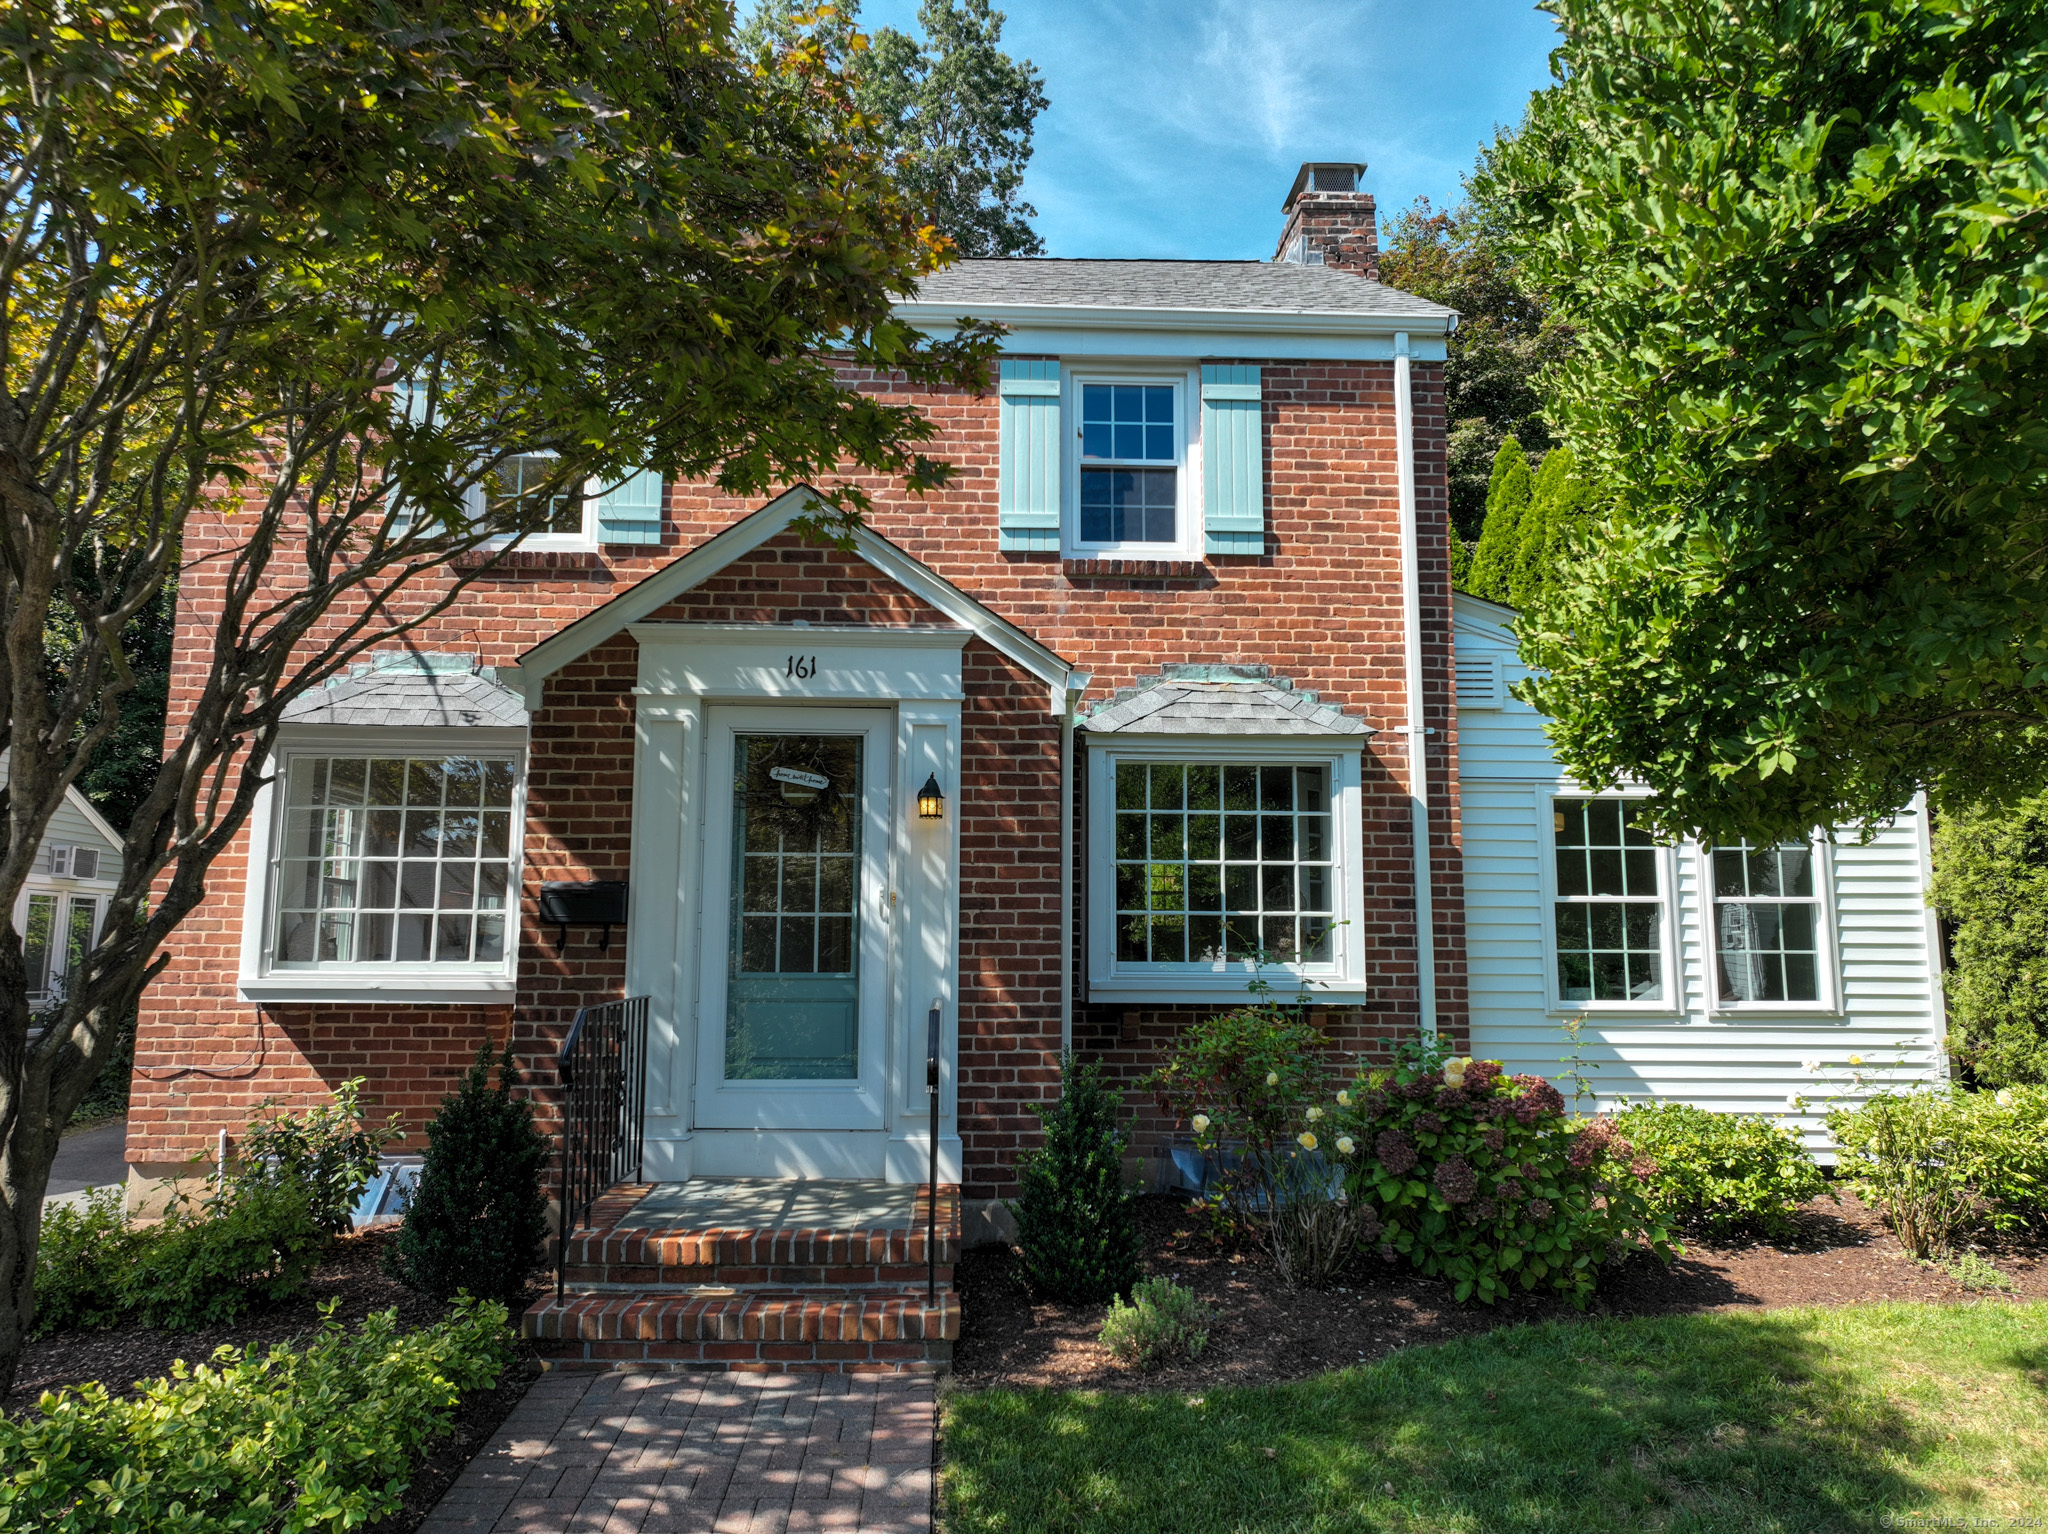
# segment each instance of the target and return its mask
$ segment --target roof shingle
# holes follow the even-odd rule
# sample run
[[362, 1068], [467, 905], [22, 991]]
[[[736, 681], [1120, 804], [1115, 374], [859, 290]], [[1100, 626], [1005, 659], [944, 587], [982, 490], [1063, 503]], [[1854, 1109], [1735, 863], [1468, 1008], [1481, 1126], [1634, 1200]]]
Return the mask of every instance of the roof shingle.
[[1430, 318], [1446, 318], [1455, 311], [1337, 267], [1252, 261], [1130, 260], [1013, 258], [963, 260], [922, 280], [916, 302], [961, 306], [964, 313], [976, 305], [1120, 308]]

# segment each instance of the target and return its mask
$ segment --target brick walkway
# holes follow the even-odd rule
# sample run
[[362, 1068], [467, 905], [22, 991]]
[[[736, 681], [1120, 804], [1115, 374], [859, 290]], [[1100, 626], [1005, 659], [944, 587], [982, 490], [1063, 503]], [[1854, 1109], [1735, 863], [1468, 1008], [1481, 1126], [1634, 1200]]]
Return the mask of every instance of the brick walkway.
[[900, 1376], [705, 1373], [551, 1374], [544, 1374], [421, 1526], [420, 1534], [782, 1534], [816, 1530], [899, 1534], [932, 1530], [934, 1391], [931, 1380]]

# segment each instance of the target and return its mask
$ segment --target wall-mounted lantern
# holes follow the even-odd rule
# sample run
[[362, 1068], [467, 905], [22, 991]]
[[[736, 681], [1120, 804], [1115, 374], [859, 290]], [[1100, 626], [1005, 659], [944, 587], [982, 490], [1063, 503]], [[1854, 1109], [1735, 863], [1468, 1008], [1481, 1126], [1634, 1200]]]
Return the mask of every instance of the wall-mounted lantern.
[[929, 775], [926, 782], [919, 791], [917, 799], [919, 817], [924, 820], [940, 820], [944, 813], [944, 797], [934, 773]]

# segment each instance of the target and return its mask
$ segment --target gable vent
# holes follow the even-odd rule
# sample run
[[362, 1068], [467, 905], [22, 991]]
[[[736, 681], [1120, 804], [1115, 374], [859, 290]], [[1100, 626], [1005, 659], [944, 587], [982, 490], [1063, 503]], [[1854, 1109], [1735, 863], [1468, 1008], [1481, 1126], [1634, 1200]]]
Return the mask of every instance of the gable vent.
[[1498, 709], [1504, 706], [1506, 698], [1502, 659], [1499, 653], [1481, 652], [1457, 655], [1456, 662], [1457, 703], [1460, 708], [1477, 708]]

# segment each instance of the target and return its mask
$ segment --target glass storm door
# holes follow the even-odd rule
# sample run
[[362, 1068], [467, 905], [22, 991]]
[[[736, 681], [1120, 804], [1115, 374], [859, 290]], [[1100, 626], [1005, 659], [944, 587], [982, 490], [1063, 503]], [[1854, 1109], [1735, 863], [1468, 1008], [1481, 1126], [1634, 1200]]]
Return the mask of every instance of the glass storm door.
[[699, 1123], [707, 1127], [852, 1129], [880, 1127], [886, 939], [883, 890], [887, 833], [889, 717], [874, 711], [734, 708], [712, 712], [705, 898], [704, 988], [699, 1011]]

